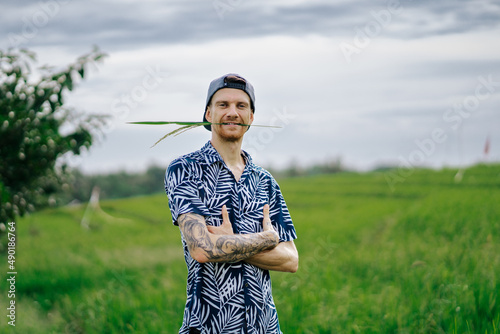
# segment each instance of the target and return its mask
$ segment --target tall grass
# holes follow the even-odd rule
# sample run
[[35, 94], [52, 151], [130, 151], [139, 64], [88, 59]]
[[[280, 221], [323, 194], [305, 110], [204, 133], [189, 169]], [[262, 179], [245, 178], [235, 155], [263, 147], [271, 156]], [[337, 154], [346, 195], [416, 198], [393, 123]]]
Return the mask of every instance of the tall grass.
[[[286, 333], [499, 333], [500, 321], [500, 166], [477, 166], [466, 171], [463, 181], [457, 185], [453, 180], [455, 170], [417, 171], [391, 191], [382, 173], [349, 173], [281, 180], [280, 184], [290, 209], [299, 237], [296, 241], [300, 256], [300, 267], [296, 274], [272, 273], [273, 291], [282, 329]], [[15, 333], [176, 333], [180, 325], [185, 299], [186, 272], [178, 229], [171, 225], [166, 196], [159, 195], [101, 202], [101, 208], [112, 217], [99, 213], [94, 214], [90, 231], [79, 226], [85, 207], [70, 207], [42, 211], [18, 222], [17, 261], [17, 319]], [[5, 306], [7, 295], [3, 284], [0, 301]], [[7, 272], [5, 254], [0, 258], [3, 272]], [[1, 316], [0, 329], [7, 328], [6, 317]]]
[[[420, 171], [394, 192], [387, 191], [379, 175], [341, 175], [333, 177], [319, 177], [309, 181], [311, 190], [330, 183], [330, 196], [323, 194], [310, 198], [313, 202], [322, 204], [307, 212], [292, 212], [295, 218], [300, 217], [299, 235], [306, 235], [306, 240], [297, 240], [301, 254], [301, 270], [293, 277], [278, 276], [284, 289], [275, 290], [278, 306], [301, 321], [283, 322], [284, 332], [293, 333], [498, 333], [500, 314], [499, 294], [500, 254], [499, 238], [500, 230], [500, 169], [491, 167], [478, 167], [467, 172], [467, 177], [462, 184], [454, 184], [452, 171], [433, 172]], [[286, 297], [294, 294], [292, 304]], [[342, 230], [338, 230], [331, 225], [342, 226]], [[291, 200], [301, 202], [300, 196]]]

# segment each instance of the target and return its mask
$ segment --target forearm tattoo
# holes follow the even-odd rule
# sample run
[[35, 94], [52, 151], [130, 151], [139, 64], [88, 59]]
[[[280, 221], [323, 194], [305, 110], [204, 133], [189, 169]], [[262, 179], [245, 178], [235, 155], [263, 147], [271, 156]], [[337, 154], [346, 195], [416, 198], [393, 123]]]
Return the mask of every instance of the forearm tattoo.
[[206, 227], [204, 218], [196, 214], [183, 214], [179, 219], [178, 223], [185, 240], [191, 250], [198, 248], [203, 250], [209, 262], [235, 262], [243, 260], [264, 250], [272, 249], [277, 245], [276, 234], [274, 231], [269, 231], [251, 234], [221, 235], [211, 235], [208, 231]]

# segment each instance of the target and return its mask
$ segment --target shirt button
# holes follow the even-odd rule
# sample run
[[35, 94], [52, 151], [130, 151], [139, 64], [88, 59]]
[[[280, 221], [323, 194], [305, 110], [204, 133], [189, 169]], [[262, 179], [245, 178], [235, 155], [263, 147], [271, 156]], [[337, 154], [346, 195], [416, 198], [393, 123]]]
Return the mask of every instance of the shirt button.
[[248, 287], [249, 286], [247, 282], [246, 284], [245, 282], [244, 287]]

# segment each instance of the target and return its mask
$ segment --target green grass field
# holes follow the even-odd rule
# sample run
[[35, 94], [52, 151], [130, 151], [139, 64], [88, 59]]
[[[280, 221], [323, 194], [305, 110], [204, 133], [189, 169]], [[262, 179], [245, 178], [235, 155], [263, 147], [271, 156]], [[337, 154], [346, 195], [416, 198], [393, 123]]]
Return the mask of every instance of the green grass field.
[[[461, 183], [454, 183], [455, 170], [417, 170], [392, 190], [383, 173], [347, 173], [286, 179], [279, 181], [299, 236], [296, 243], [300, 256], [300, 267], [296, 274], [272, 273], [273, 289], [283, 333], [500, 333], [500, 165], [481, 165], [467, 169]], [[186, 272], [178, 228], [171, 224], [166, 195], [158, 195], [100, 202], [103, 212], [93, 213], [90, 231], [81, 227], [80, 222], [86, 206], [68, 207], [42, 211], [17, 221], [16, 266], [16, 328], [7, 325], [7, 283], [1, 284], [0, 301], [4, 313], [0, 318], [0, 332], [37, 333], [176, 333], [181, 323], [185, 299]], [[8, 271], [6, 251], [0, 257], [3, 278]]]

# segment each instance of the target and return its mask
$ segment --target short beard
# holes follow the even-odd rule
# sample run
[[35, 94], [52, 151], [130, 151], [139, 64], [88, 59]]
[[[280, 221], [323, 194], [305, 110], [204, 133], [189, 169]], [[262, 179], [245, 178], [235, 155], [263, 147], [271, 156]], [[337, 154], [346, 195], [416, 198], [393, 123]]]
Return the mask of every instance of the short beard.
[[[220, 132], [216, 131], [212, 128], [212, 132], [213, 130], [223, 142], [224, 141], [230, 143], [238, 142], [243, 140], [243, 137], [246, 132], [241, 135], [242, 136], [232, 135], [228, 135], [230, 136], [225, 135]], [[243, 125], [242, 128], [244, 127]], [[220, 126], [219, 124], [218, 126]], [[248, 128], [247, 126], [246, 128]]]

